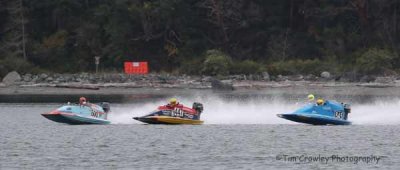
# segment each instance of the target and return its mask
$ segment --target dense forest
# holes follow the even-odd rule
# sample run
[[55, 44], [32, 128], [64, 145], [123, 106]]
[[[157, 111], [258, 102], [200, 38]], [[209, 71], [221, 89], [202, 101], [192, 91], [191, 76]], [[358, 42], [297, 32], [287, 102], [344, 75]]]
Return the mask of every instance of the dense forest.
[[272, 74], [318, 74], [323, 71], [339, 74], [347, 72], [355, 72], [359, 74], [392, 75], [400, 71], [400, 62], [399, 58], [400, 40], [400, 1], [396, 0], [0, 0], [0, 76], [12, 70], [22, 72], [95, 72], [94, 56], [101, 57], [100, 69], [106, 72], [122, 72], [123, 61], [149, 61], [151, 71], [185, 74], [253, 74], [266, 71]]

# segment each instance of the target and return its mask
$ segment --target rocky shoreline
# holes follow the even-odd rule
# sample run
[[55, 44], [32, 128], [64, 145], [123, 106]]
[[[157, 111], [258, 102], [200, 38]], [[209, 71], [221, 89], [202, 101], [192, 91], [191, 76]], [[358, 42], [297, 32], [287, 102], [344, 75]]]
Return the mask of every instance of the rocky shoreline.
[[392, 76], [385, 77], [363, 76], [348, 75], [336, 76], [331, 76], [329, 72], [322, 72], [320, 76], [310, 75], [305, 76], [301, 75], [285, 76], [280, 75], [276, 76], [271, 76], [267, 73], [255, 75], [233, 75], [222, 77], [200, 76], [177, 75], [165, 74], [130, 75], [119, 73], [91, 74], [87, 73], [73, 74], [48, 74], [44, 73], [38, 74], [27, 74], [21, 75], [14, 71], [6, 75], [0, 84], [0, 88], [15, 87], [24, 87], [26, 88], [33, 87], [79, 88], [78, 89], [98, 90], [100, 88], [176, 88], [199, 89], [219, 89], [223, 90], [246, 89], [280, 88], [284, 87], [307, 86], [333, 87], [344, 86], [356, 86], [376, 88], [393, 87], [400, 87], [400, 77]]

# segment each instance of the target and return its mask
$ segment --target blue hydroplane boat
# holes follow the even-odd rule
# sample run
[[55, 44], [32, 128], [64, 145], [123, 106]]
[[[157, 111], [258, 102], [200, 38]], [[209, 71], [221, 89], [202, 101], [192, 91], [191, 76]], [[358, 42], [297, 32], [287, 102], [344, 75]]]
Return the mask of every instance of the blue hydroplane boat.
[[325, 102], [313, 104], [309, 104], [299, 109], [292, 113], [284, 114], [278, 114], [277, 116], [291, 121], [303, 123], [315, 125], [348, 125], [352, 124], [347, 119], [351, 109], [349, 104], [345, 104], [334, 101], [325, 101]]
[[70, 124], [108, 124], [112, 123], [108, 120], [107, 121], [107, 116], [110, 111], [110, 104], [106, 102], [103, 102], [98, 105], [84, 102], [80, 102], [79, 104], [73, 104], [67, 103], [69, 104], [64, 105], [57, 109], [47, 113], [44, 113], [41, 115], [48, 119], [56, 122]]

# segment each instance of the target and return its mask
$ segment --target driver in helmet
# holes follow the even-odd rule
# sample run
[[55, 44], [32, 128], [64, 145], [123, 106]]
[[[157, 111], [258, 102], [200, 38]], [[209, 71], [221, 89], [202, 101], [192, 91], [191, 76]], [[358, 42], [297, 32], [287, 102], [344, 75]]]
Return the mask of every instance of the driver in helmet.
[[79, 102], [80, 105], [83, 105], [87, 104], [87, 101], [85, 97], [80, 97]]
[[166, 105], [173, 108], [175, 107], [180, 103], [178, 103], [176, 98], [171, 98], [169, 101], [168, 105]]
[[80, 97], [79, 101], [79, 105], [84, 106], [92, 107], [90, 106], [92, 106], [87, 100], [85, 97]]
[[314, 101], [315, 98], [313, 94], [309, 94], [307, 97], [309, 102], [314, 102]]
[[[325, 102], [322, 98], [318, 98], [316, 101], [316, 103], [319, 107], [320, 106], [325, 104]], [[309, 94], [307, 97], [309, 102], [312, 103], [314, 102], [315, 98], [316, 97], [312, 94]]]
[[320, 106], [324, 104], [325, 102], [323, 99], [319, 98], [316, 103], [317, 103], [318, 106]]

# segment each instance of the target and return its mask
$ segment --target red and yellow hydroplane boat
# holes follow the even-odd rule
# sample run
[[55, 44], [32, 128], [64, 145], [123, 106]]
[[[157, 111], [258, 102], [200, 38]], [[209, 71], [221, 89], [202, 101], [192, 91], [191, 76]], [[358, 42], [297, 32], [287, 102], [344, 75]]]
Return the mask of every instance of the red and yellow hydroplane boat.
[[192, 108], [191, 108], [184, 106], [183, 105], [178, 103], [176, 104], [170, 104], [162, 106], [160, 106], [154, 111], [147, 115], [140, 117], [133, 117], [133, 119], [146, 123], [151, 124], [184, 124], [199, 125], [204, 123], [201, 119], [200, 121], [200, 116], [203, 110], [203, 104], [199, 103], [194, 102]]

